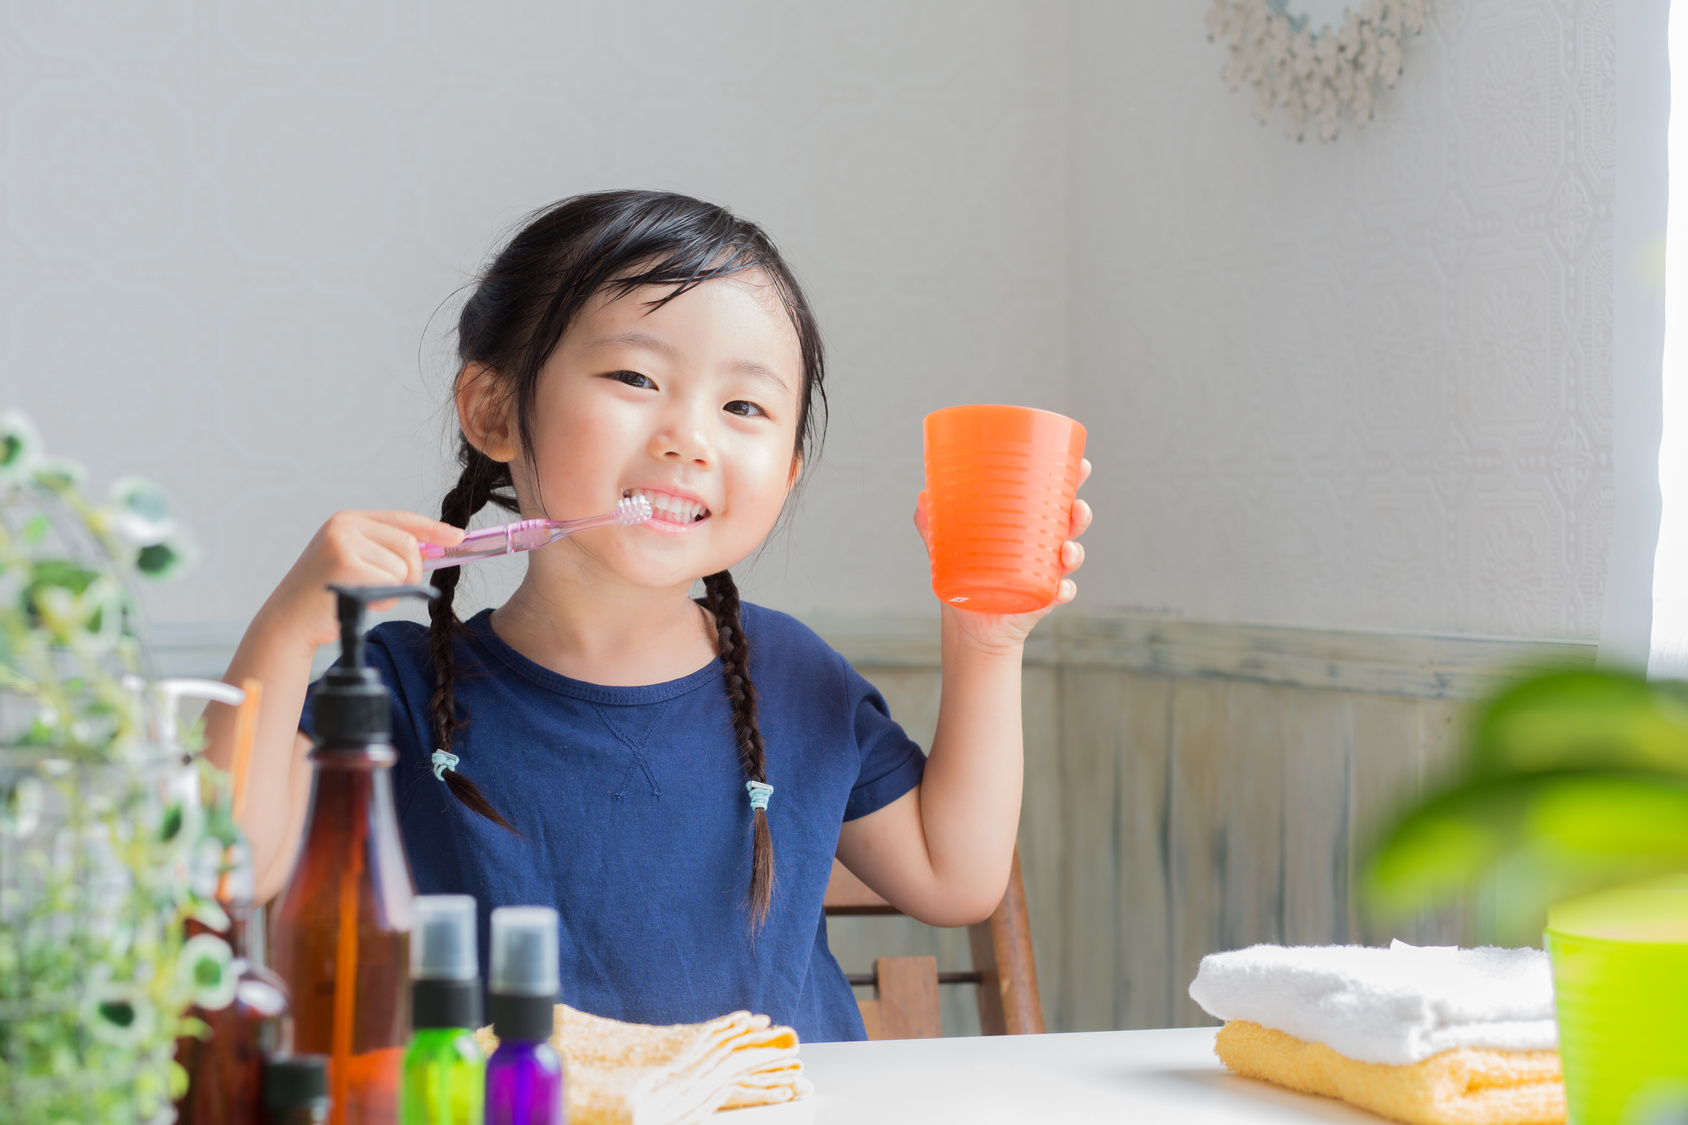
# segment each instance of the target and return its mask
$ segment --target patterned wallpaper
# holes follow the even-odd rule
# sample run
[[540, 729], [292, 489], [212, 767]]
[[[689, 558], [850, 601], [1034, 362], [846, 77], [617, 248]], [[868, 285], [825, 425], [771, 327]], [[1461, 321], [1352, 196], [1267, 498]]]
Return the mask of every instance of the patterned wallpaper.
[[1430, 26], [1409, 43], [1402, 83], [1381, 97], [1375, 122], [1330, 144], [1295, 143], [1251, 117], [1248, 91], [1229, 93], [1219, 80], [1224, 48], [1207, 42], [1194, 5], [1095, 2], [1073, 5], [1072, 175], [1073, 408], [1090, 420], [1098, 470], [1089, 492], [1100, 516], [1085, 596], [1094, 603], [1202, 618], [1314, 626], [1591, 638], [1597, 634], [1612, 507], [1611, 452], [1612, 199], [1615, 126], [1614, 0], [1432, 0]]
[[[499, 235], [526, 210], [577, 190], [626, 185], [671, 187], [723, 201], [769, 226], [811, 287], [832, 352], [833, 429], [790, 525], [754, 562], [751, 595], [796, 611], [930, 610], [923, 559], [906, 518], [920, 480], [919, 418], [930, 408], [966, 400], [1016, 401], [1078, 413], [1090, 427], [1097, 512], [1082, 604], [1262, 623], [1576, 637], [1595, 635], [1610, 517], [1611, 208], [1614, 125], [1613, 0], [1432, 0], [1430, 28], [1410, 44], [1402, 86], [1380, 98], [1378, 120], [1330, 145], [1290, 143], [1219, 82], [1224, 48], [1205, 41], [1205, 3], [977, 0], [792, 5], [775, 0], [320, 1], [71, 0], [8, 6], [0, 34], [0, 400], [31, 411], [56, 449], [89, 461], [97, 478], [143, 470], [173, 490], [206, 549], [198, 575], [152, 599], [158, 620], [235, 623], [249, 616], [319, 522], [339, 506], [431, 506], [442, 489], [446, 333], [455, 292]], [[484, 566], [470, 595], [493, 600], [519, 568]]]
[[[981, 397], [1064, 407], [1066, 326], [1064, 3], [1002, 0], [789, 4], [779, 0], [476, 0], [222, 2], [58, 0], [7, 6], [0, 35], [0, 402], [34, 414], [53, 449], [89, 462], [96, 479], [142, 470], [171, 488], [206, 550], [196, 576], [152, 599], [157, 620], [230, 623], [248, 618], [320, 522], [337, 507], [435, 505], [441, 489], [448, 368], [442, 350], [455, 292], [500, 234], [526, 210], [573, 192], [620, 185], [675, 188], [727, 203], [772, 229], [809, 285], [831, 348], [833, 420], [828, 446], [791, 526], [757, 560], [751, 594], [790, 608], [929, 608], [923, 553], [907, 519], [921, 478], [919, 420], [928, 409]], [[482, 566], [480, 596], [494, 598], [518, 566]]]

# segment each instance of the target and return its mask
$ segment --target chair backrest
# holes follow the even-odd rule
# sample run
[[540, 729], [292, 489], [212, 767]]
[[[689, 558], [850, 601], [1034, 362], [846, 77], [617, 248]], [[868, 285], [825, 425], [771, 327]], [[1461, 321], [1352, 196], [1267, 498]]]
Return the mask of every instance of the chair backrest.
[[[937, 987], [941, 984], [973, 984], [977, 986], [981, 1028], [985, 1034], [1035, 1034], [1044, 1031], [1021, 871], [1016, 849], [1004, 898], [989, 919], [969, 927], [973, 971], [938, 973], [935, 958], [877, 958], [873, 974], [847, 974], [852, 984], [873, 986], [875, 999], [859, 1001], [870, 1039], [934, 1037], [941, 1034]], [[892, 915], [900, 913], [835, 860], [825, 899], [826, 915]]]

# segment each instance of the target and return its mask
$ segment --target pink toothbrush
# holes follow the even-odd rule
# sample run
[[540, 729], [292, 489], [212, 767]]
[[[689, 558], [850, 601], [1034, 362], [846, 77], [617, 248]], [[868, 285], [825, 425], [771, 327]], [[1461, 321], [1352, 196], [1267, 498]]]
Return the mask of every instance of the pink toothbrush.
[[624, 497], [613, 511], [603, 515], [568, 521], [537, 519], [520, 521], [471, 533], [456, 546], [444, 547], [429, 543], [420, 544], [424, 572], [542, 547], [579, 531], [609, 525], [632, 526], [651, 519], [652, 507], [647, 497]]

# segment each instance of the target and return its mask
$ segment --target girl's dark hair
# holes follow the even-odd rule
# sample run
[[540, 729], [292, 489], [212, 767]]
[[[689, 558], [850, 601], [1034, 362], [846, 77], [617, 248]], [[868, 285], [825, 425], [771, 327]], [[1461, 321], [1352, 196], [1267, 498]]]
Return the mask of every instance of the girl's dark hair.
[[[806, 458], [825, 426], [824, 361], [819, 333], [807, 299], [766, 232], [720, 207], [678, 194], [617, 190], [572, 197], [535, 213], [486, 268], [460, 313], [457, 351], [462, 366], [482, 365], [514, 408], [524, 457], [533, 466], [532, 415], [540, 373], [575, 317], [600, 290], [619, 297], [645, 286], [667, 287], [654, 309], [710, 279], [757, 271], [771, 283], [797, 331], [803, 368], [794, 456]], [[736, 585], [727, 570], [706, 576], [704, 605], [713, 617], [741, 763], [748, 780], [766, 782], [765, 754]], [[452, 607], [461, 567], [436, 570], [433, 581], [441, 593], [430, 608], [429, 650], [436, 678], [430, 709], [439, 746], [449, 751], [465, 722], [456, 705], [453, 637], [463, 628]], [[479, 451], [459, 432], [456, 454], [463, 473], [442, 501], [441, 520], [462, 528], [488, 503], [517, 512], [510, 468]], [[752, 812], [752, 863], [748, 905], [754, 926], [761, 926], [770, 908], [774, 879], [773, 851], [765, 811]], [[443, 775], [456, 799], [487, 819], [515, 832], [469, 777], [452, 769]]]

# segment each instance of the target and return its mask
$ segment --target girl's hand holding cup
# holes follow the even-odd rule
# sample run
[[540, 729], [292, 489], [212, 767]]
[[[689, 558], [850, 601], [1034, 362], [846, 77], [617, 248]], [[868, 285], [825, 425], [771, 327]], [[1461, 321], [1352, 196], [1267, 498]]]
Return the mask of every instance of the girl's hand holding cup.
[[946, 608], [945, 616], [975, 645], [992, 648], [1021, 645], [1037, 621], [1076, 595], [1076, 585], [1068, 576], [1082, 565], [1085, 552], [1076, 539], [1091, 524], [1091, 508], [1075, 494], [1092, 469], [1082, 453], [1086, 434], [1083, 425], [1061, 415], [1024, 407], [976, 405], [947, 408], [928, 415], [925, 421], [926, 488], [917, 501], [915, 522], [929, 553], [934, 591]]

